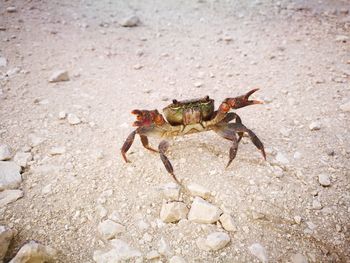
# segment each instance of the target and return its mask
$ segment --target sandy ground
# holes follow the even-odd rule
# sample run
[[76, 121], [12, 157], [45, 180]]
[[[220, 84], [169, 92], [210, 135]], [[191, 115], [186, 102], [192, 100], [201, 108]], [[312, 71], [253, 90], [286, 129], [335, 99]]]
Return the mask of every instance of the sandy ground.
[[[8, 253], [7, 261], [25, 241], [34, 239], [59, 250], [58, 262], [93, 262], [93, 252], [109, 246], [97, 233], [97, 226], [107, 211], [107, 216], [116, 211], [127, 230], [118, 237], [146, 255], [149, 251], [157, 250], [161, 239], [168, 243], [170, 254], [161, 257], [157, 262], [167, 262], [172, 255], [179, 255], [188, 262], [259, 262], [247, 249], [254, 242], [264, 246], [271, 262], [290, 262], [293, 254], [300, 253], [310, 262], [350, 262], [349, 242], [350, 186], [350, 113], [341, 107], [350, 101], [350, 39], [349, 1], [239, 1], [91, 1], [15, 1], [0, 2], [0, 55], [7, 59], [7, 67], [1, 67], [0, 110], [0, 140], [18, 151], [28, 144], [33, 135], [45, 141], [31, 149], [34, 159], [22, 174], [24, 197], [0, 210], [0, 222], [19, 231]], [[267, 103], [238, 110], [244, 124], [255, 132], [264, 143], [268, 155], [266, 163], [248, 138], [244, 138], [233, 164], [225, 170], [230, 143], [213, 133], [196, 134], [170, 140], [169, 156], [178, 177], [186, 183], [195, 182], [209, 189], [213, 193], [212, 203], [231, 213], [237, 225], [237, 232], [229, 234], [232, 241], [224, 249], [214, 252], [199, 250], [195, 240], [221, 228], [217, 225], [201, 225], [184, 220], [177, 224], [159, 224], [159, 213], [163, 200], [161, 186], [172, 181], [163, 166], [158, 155], [145, 150], [137, 137], [128, 154], [132, 164], [124, 163], [118, 150], [132, 129], [134, 118], [129, 112], [134, 109], [162, 109], [174, 99], [189, 99], [209, 95], [216, 100], [216, 107], [225, 98], [243, 94], [254, 87], [261, 88], [253, 97], [263, 99]], [[49, 76], [58, 68], [69, 71], [70, 82], [48, 83]], [[117, 22], [131, 14], [139, 15], [142, 24], [133, 28], [121, 27]], [[75, 114], [83, 121], [73, 126], [58, 117], [60, 111]], [[329, 187], [322, 187], [318, 181], [319, 174], [327, 174], [332, 182]], [[56, 146], [66, 147], [65, 153], [52, 156], [49, 149]], [[320, 130], [310, 130], [309, 125], [315, 121]], [[17, 12], [10, 13], [5, 10], [15, 5]], [[191, 197], [183, 196], [185, 203], [190, 205]], [[151, 144], [156, 147], [159, 139], [150, 139]], [[148, 227], [141, 228], [139, 222], [147, 223]], [[294, 222], [300, 215], [301, 223]]]

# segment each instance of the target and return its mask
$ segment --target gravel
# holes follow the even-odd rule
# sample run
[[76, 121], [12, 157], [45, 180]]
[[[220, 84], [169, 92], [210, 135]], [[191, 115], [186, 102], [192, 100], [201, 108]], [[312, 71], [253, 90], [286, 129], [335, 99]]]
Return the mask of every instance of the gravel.
[[189, 212], [188, 217], [189, 220], [194, 222], [199, 223], [209, 224], [214, 223], [219, 220], [219, 218], [222, 213], [222, 211], [217, 207], [213, 205], [199, 197], [196, 197], [193, 202], [191, 206], [191, 208]]

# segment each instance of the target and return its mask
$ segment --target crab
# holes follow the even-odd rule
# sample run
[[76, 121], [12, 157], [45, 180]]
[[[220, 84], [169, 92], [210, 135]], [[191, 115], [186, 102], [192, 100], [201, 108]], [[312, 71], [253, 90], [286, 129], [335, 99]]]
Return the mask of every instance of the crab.
[[235, 158], [238, 150], [238, 145], [244, 134], [248, 135], [253, 143], [260, 152], [266, 161], [266, 156], [263, 144], [253, 131], [244, 126], [240, 117], [234, 112], [230, 112], [231, 109], [238, 109], [247, 106], [257, 104], [261, 104], [264, 102], [257, 100], [250, 100], [249, 97], [259, 89], [253, 89], [244, 95], [232, 98], [227, 98], [222, 102], [217, 110], [214, 110], [214, 100], [206, 96], [200, 99], [178, 101], [174, 99], [171, 104], [163, 109], [165, 117], [156, 110], [133, 110], [132, 113], [136, 115], [136, 121], [132, 124], [137, 128], [129, 134], [121, 149], [121, 153], [125, 162], [131, 162], [127, 159], [126, 154], [133, 142], [136, 134], [140, 136], [141, 142], [144, 147], [149, 150], [160, 154], [160, 158], [164, 165], [167, 171], [178, 184], [181, 184], [175, 175], [173, 167], [166, 154], [169, 144], [166, 140], [162, 140], [158, 146], [158, 150], [152, 148], [149, 144], [148, 137], [153, 137], [168, 138], [207, 131], [214, 131], [220, 136], [230, 141], [229, 158], [226, 168], [230, 165]]

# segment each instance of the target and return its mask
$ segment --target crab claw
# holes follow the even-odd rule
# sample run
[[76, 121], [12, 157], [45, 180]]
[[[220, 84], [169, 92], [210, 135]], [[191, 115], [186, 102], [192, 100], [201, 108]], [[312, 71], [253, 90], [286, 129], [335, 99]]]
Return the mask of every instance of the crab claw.
[[133, 126], [139, 127], [144, 126], [151, 126], [152, 124], [161, 125], [165, 122], [165, 121], [162, 115], [160, 114], [159, 114], [158, 110], [151, 110], [153, 111], [145, 110], [138, 110], [136, 109], [131, 112], [131, 113], [135, 115], [136, 115], [136, 120], [133, 124]]
[[258, 104], [263, 104], [263, 101], [257, 100], [249, 100], [249, 97], [259, 89], [257, 88], [258, 89], [254, 89], [248, 92], [244, 95], [233, 98], [228, 98], [223, 101], [223, 102], [220, 106], [220, 110], [224, 112], [228, 112], [231, 109], [236, 109], [251, 105]]

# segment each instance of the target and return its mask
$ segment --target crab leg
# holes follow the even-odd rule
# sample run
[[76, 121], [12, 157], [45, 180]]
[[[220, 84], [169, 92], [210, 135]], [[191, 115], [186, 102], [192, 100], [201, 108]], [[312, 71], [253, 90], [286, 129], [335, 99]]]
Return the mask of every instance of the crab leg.
[[149, 146], [149, 144], [147, 136], [140, 134], [140, 138], [143, 146], [147, 149], [154, 152], [158, 152], [158, 151]]
[[160, 157], [165, 167], [168, 172], [179, 185], [181, 185], [181, 184], [178, 180], [174, 174], [174, 171], [172, 165], [169, 160], [165, 154], [169, 146], [169, 144], [167, 141], [163, 140], [164, 141], [161, 141], [158, 147], [160, 155]]
[[126, 163], [127, 162], [131, 162], [127, 159], [126, 154], [126, 153], [130, 148], [134, 140], [136, 134], [136, 130], [129, 134], [129, 135], [123, 145], [121, 149], [121, 153]]
[[[235, 120], [235, 123], [239, 123], [242, 124], [242, 121], [239, 115], [233, 112], [229, 112], [221, 122], [222, 123], [228, 123], [233, 120]], [[238, 139], [238, 143], [240, 142], [243, 136], [243, 132], [238, 132], [239, 137]]]
[[238, 141], [237, 139], [235, 130], [227, 125], [224, 126], [224, 125], [214, 130], [217, 134], [226, 139], [231, 141], [232, 142], [232, 146], [230, 147], [229, 154], [229, 160], [226, 166], [226, 168], [230, 165], [236, 156], [238, 149]]

